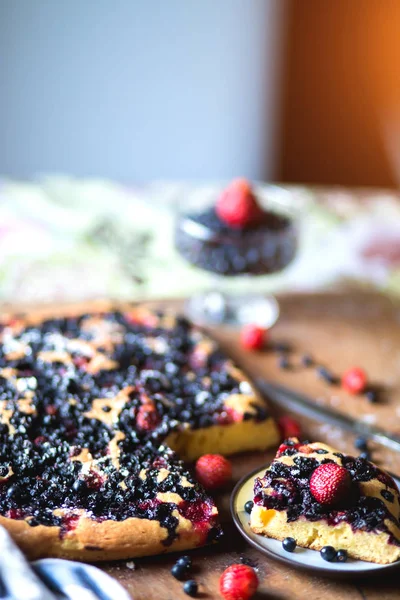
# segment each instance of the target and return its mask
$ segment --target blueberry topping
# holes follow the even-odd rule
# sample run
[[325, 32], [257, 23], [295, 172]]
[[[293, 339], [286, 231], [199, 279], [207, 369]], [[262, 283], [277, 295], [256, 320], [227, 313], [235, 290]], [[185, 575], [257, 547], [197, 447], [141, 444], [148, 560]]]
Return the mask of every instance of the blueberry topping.
[[295, 549], [297, 544], [295, 539], [291, 537], [287, 537], [283, 540], [282, 545], [283, 549], [288, 552], [294, 552]]
[[334, 547], [330, 546], [325, 546], [321, 549], [320, 554], [322, 558], [322, 559], [328, 562], [332, 562], [336, 559], [337, 553]]
[[247, 501], [244, 506], [244, 509], [246, 513], [250, 514], [254, 505], [254, 502], [252, 501]]
[[343, 549], [339, 549], [336, 554], [336, 561], [339, 562], [346, 562], [348, 558], [348, 555], [347, 550]]
[[364, 451], [360, 453], [359, 458], [365, 459], [366, 460], [370, 460], [371, 457], [369, 452], [368, 451]]
[[198, 585], [196, 581], [194, 580], [190, 580], [184, 583], [183, 589], [186, 594], [192, 597], [196, 597], [198, 592]]
[[391, 503], [395, 502], [394, 501], [394, 494], [387, 490], [381, 490], [381, 496], [386, 500]]

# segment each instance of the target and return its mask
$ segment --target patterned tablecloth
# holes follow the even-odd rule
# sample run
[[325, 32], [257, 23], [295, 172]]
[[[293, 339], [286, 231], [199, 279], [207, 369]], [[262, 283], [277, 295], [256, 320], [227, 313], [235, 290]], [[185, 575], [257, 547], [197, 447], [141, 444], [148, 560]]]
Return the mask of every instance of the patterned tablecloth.
[[[50, 177], [27, 183], [3, 180], [0, 189], [0, 302], [30, 302], [87, 299], [101, 296], [128, 299], [183, 296], [210, 287], [210, 275], [186, 264], [175, 251], [173, 243], [173, 226], [177, 207], [189, 203], [198, 207], [217, 191], [218, 186], [192, 186], [159, 182], [139, 187], [127, 187], [102, 180], [79, 180], [63, 177]], [[300, 213], [300, 246], [297, 258], [288, 269], [276, 276], [251, 278], [251, 290], [280, 291], [310, 291], [342, 286], [373, 286], [390, 293], [400, 294], [400, 195], [383, 190], [317, 189], [291, 187], [261, 186], [260, 191], [267, 197], [277, 197]], [[227, 284], [234, 289], [249, 288], [249, 278], [235, 278]]]

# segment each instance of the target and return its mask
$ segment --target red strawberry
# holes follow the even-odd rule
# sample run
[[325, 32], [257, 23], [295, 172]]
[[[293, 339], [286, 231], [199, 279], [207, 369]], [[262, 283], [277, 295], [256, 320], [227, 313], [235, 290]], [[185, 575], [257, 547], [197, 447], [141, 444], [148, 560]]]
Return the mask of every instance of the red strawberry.
[[160, 422], [160, 418], [155, 408], [152, 404], [145, 404], [141, 405], [138, 411], [136, 419], [136, 423], [139, 428], [146, 431], [150, 431], [154, 429]]
[[196, 476], [197, 480], [207, 489], [212, 490], [223, 486], [230, 481], [232, 474], [232, 466], [230, 461], [221, 455], [217, 454], [207, 454], [202, 456], [197, 460], [195, 468]]
[[240, 340], [242, 347], [248, 350], [258, 350], [262, 348], [266, 340], [266, 329], [259, 326], [252, 324], [250, 324], [243, 327], [240, 334]]
[[367, 383], [367, 376], [364, 370], [358, 367], [354, 367], [345, 372], [342, 378], [342, 386], [345, 390], [351, 394], [358, 394], [364, 391]]
[[253, 568], [244, 564], [234, 564], [227, 568], [220, 577], [219, 588], [221, 594], [225, 600], [248, 600], [256, 593], [259, 583], [258, 578]]
[[301, 427], [299, 423], [291, 417], [287, 416], [283, 416], [278, 419], [278, 427], [279, 427], [282, 439], [285, 440], [292, 437], [297, 438], [301, 435]]
[[243, 420], [243, 415], [234, 409], [230, 407], [226, 407], [217, 418], [217, 421], [219, 425], [226, 425], [241, 421]]
[[262, 210], [257, 203], [250, 184], [245, 178], [240, 178], [232, 181], [222, 193], [216, 204], [215, 210], [219, 218], [228, 225], [234, 228], [243, 228], [257, 221], [262, 214]]
[[310, 482], [310, 490], [315, 499], [320, 503], [326, 505], [333, 505], [338, 503], [347, 495], [350, 490], [351, 484], [351, 480], [349, 472], [344, 467], [334, 463], [325, 463], [316, 468], [311, 477]]

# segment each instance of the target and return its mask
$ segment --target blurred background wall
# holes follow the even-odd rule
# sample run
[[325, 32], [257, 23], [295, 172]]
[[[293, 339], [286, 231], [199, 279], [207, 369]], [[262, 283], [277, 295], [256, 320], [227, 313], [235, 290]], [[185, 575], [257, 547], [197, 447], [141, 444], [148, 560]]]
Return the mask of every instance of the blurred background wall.
[[290, 0], [287, 6], [287, 40], [282, 113], [281, 143], [276, 176], [285, 181], [298, 181], [327, 184], [392, 186], [400, 183], [400, 0]]
[[229, 178], [240, 174], [253, 178], [266, 179], [274, 176], [278, 151], [278, 132], [286, 0], [0, 0], [0, 67], [1, 71], [0, 120], [0, 173], [15, 177], [30, 177], [37, 173], [64, 173], [82, 176], [101, 176], [127, 180], [144, 180], [156, 178], [213, 179]]
[[27, 178], [39, 173], [65, 173], [80, 176], [100, 176], [129, 181], [156, 179], [226, 179], [237, 175], [290, 182], [353, 185], [396, 186], [400, 181], [400, 0], [123, 0], [0, 0], [0, 174]]

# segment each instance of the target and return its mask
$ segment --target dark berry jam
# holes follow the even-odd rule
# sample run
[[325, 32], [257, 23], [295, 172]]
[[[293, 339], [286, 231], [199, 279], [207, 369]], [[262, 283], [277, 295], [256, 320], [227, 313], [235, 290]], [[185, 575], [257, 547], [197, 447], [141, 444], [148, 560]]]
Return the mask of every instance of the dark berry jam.
[[213, 208], [203, 213], [184, 216], [177, 223], [175, 234], [175, 245], [182, 256], [190, 263], [202, 269], [224, 275], [235, 275], [244, 274], [263, 275], [280, 271], [288, 265], [294, 257], [297, 247], [297, 236], [292, 222], [285, 217], [269, 211], [264, 211], [260, 220], [252, 226], [243, 229], [233, 228], [222, 222]]

